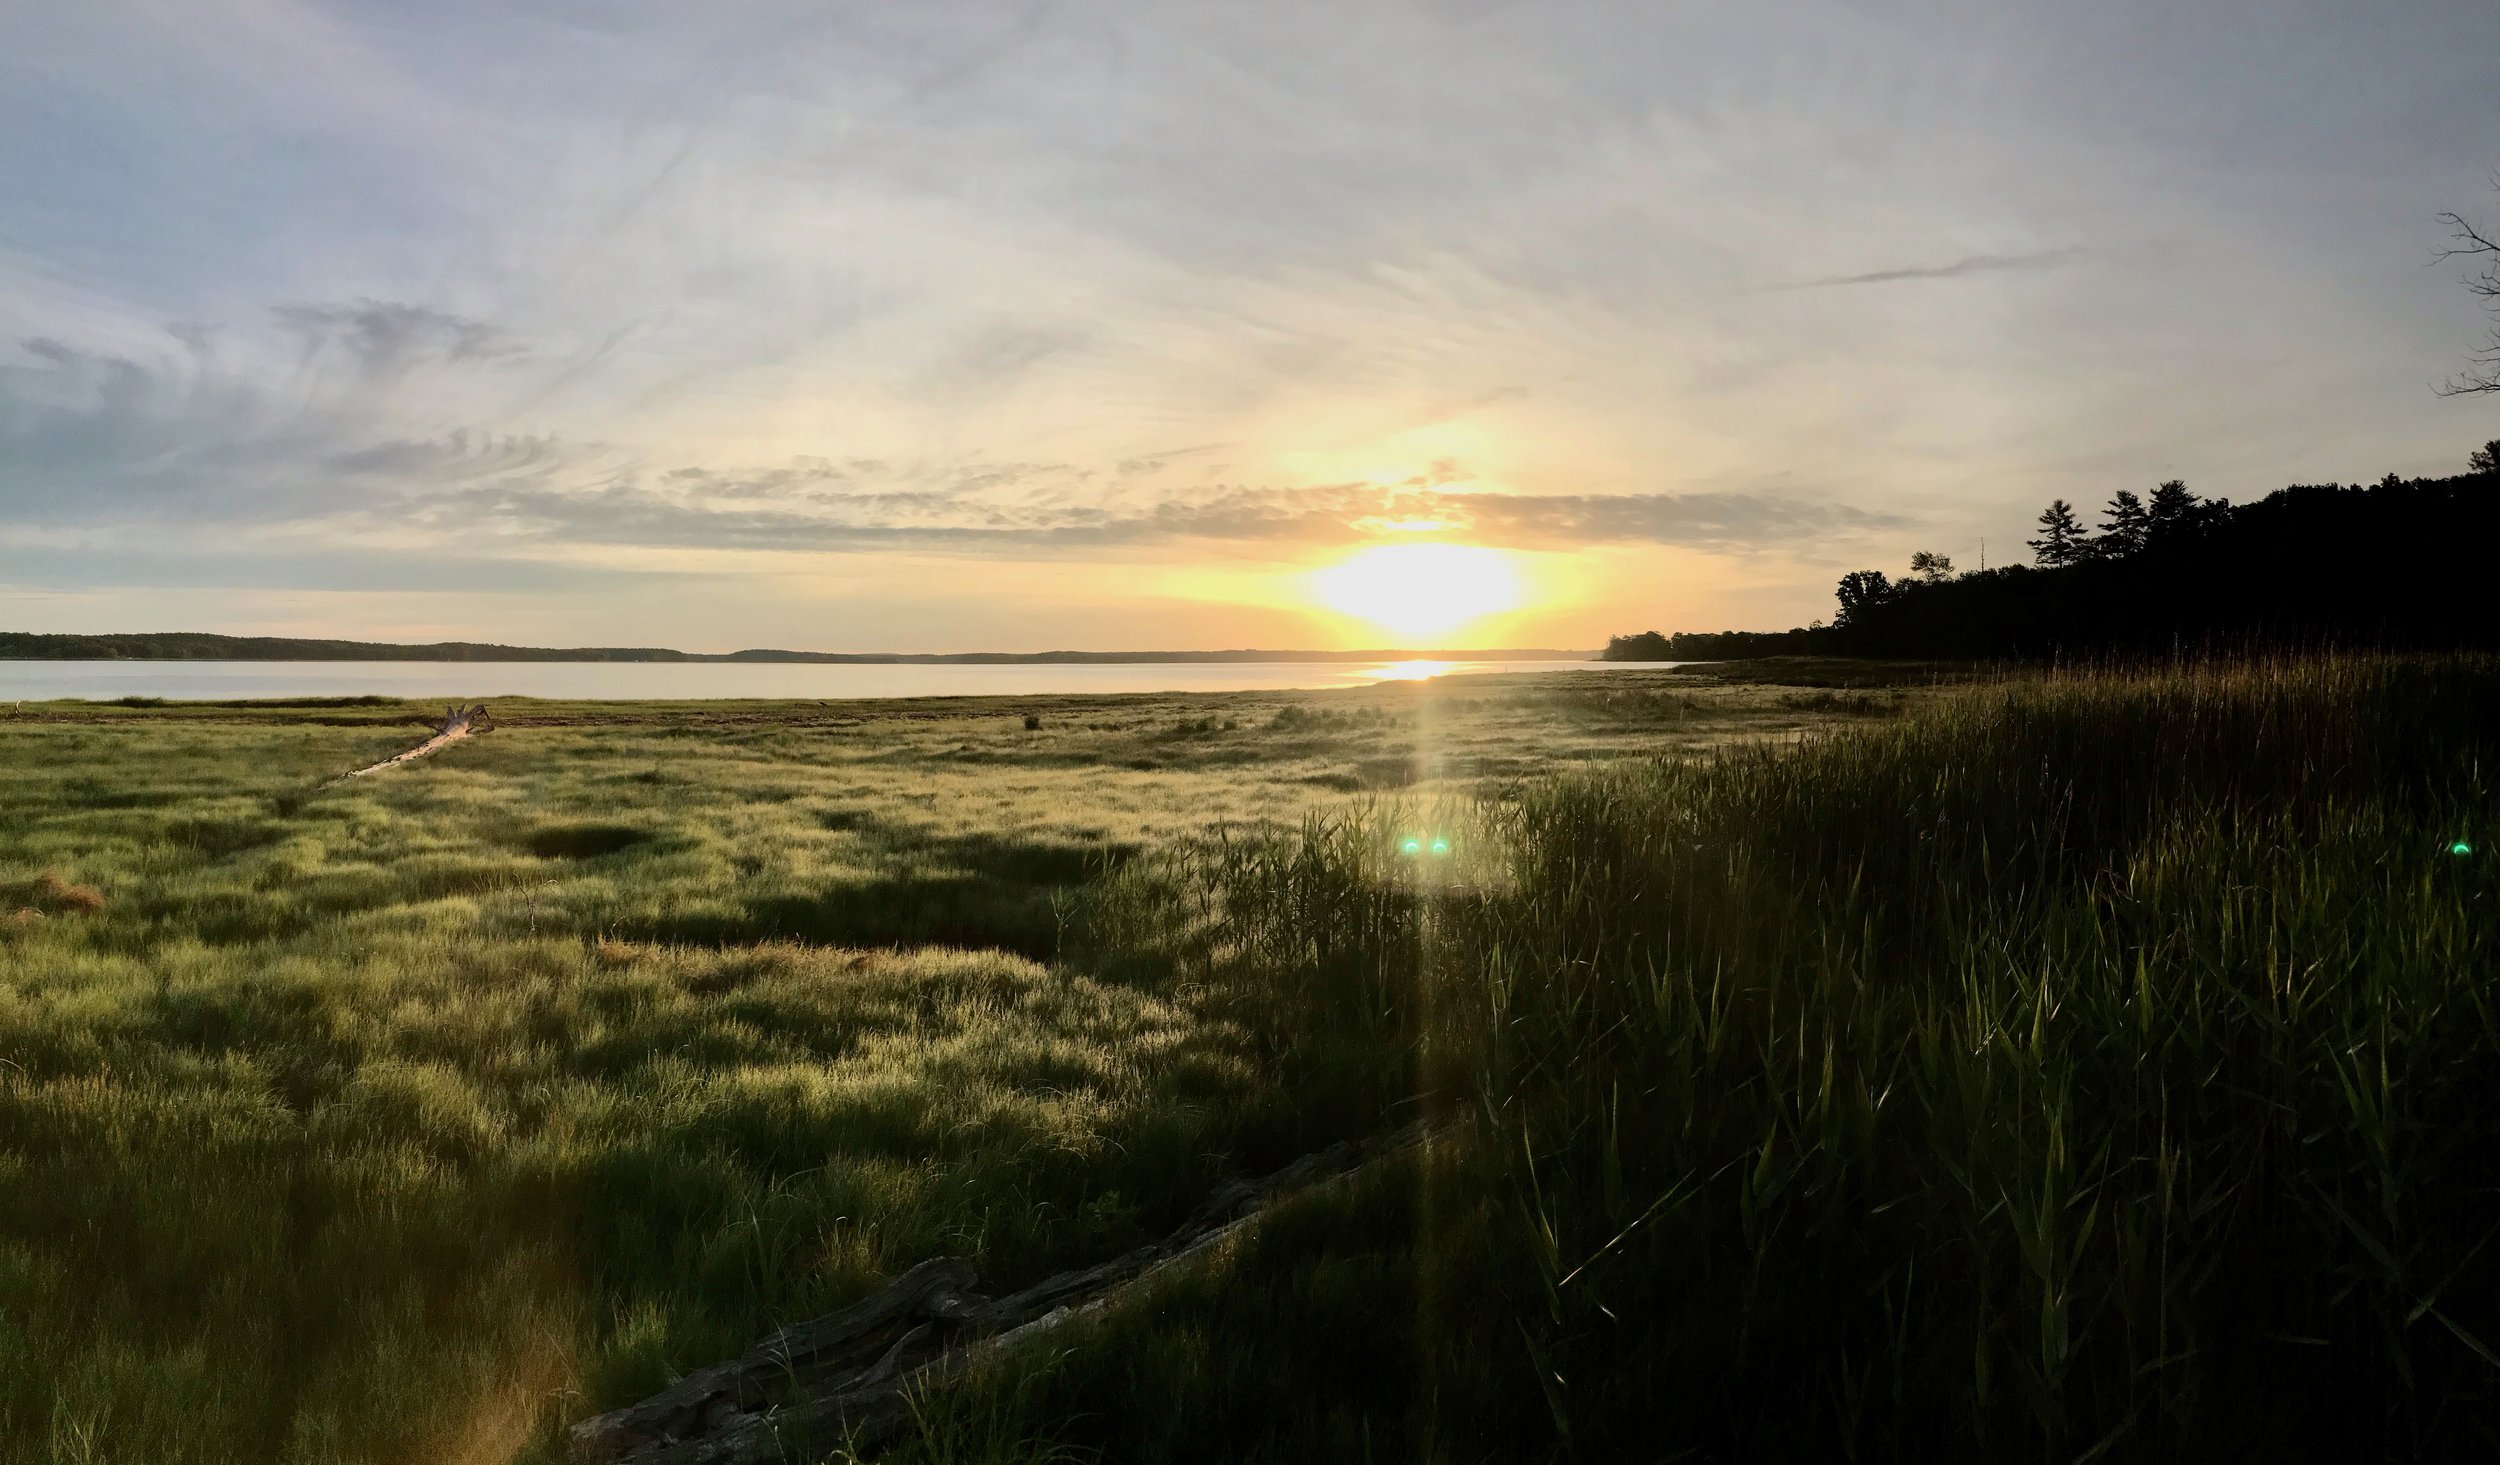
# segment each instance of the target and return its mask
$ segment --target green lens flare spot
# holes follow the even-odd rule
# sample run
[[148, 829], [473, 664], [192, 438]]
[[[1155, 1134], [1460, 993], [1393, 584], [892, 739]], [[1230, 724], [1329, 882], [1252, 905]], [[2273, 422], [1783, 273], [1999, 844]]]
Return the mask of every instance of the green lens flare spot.
[[2473, 846], [2467, 841], [2460, 840], [2452, 843], [2448, 848], [2448, 852], [2457, 856], [2467, 856], [2473, 854]]

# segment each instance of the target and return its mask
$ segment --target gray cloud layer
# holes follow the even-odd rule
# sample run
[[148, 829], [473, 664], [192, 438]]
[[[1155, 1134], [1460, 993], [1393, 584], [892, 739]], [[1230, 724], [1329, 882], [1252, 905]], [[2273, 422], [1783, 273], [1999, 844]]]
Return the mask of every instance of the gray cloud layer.
[[457, 427], [426, 437], [376, 436], [383, 426], [364, 411], [372, 388], [521, 355], [494, 326], [412, 306], [364, 300], [345, 307], [288, 306], [279, 316], [314, 345], [354, 363], [354, 380], [324, 396], [285, 406], [204, 358], [150, 363], [38, 341], [23, 343], [25, 363], [0, 366], [0, 511], [18, 523], [75, 529], [146, 523], [288, 528], [353, 516], [374, 527], [427, 531], [448, 540], [490, 532], [499, 543], [810, 550], [914, 546], [930, 550], [1047, 552], [1189, 540], [1312, 545], [1355, 542], [1393, 525], [1503, 546], [1548, 549], [1637, 542], [1729, 551], [1804, 544], [1903, 524], [1901, 517], [1780, 493], [1709, 492], [1534, 495], [1448, 488], [1457, 464], [1397, 486], [1354, 484], [1284, 487], [1172, 482], [1164, 470], [1204, 455], [1205, 444], [1094, 467], [1064, 461], [977, 461], [939, 466], [811, 456], [761, 470], [692, 465], [655, 469], [596, 445]]

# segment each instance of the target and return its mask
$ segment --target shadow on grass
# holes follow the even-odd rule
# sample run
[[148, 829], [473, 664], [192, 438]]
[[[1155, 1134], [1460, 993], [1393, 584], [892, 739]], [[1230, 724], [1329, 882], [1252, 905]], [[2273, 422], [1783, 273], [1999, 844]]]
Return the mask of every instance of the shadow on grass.
[[215, 858], [223, 858], [280, 843], [290, 832], [284, 825], [256, 818], [202, 816], [176, 820], [167, 827], [164, 836], [169, 843]]
[[622, 825], [591, 823], [544, 826], [522, 837], [521, 845], [530, 854], [542, 859], [591, 859], [616, 854], [650, 841], [653, 837], [649, 831]]
[[1057, 955], [1063, 938], [1062, 896], [1085, 883], [1120, 867], [1138, 852], [1133, 844], [1014, 838], [988, 832], [946, 835], [846, 813], [825, 816], [828, 823], [860, 835], [874, 854], [879, 874], [802, 889], [758, 891], [725, 908], [685, 911], [621, 925], [612, 934], [628, 939], [720, 947], [781, 940], [849, 947], [939, 946], [1005, 950], [1046, 962]]

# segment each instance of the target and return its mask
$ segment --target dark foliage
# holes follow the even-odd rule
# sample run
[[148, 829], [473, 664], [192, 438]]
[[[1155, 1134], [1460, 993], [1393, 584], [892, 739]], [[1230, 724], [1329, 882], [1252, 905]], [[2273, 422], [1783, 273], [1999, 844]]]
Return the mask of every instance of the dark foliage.
[[2146, 502], [2126, 492], [2111, 499], [2102, 535], [2086, 536], [2062, 499], [2043, 515], [2038, 565], [1894, 581], [1875, 571], [1855, 571], [1841, 581], [1837, 624], [1779, 632], [1622, 636], [1603, 653], [1608, 660], [1720, 660], [1776, 655], [1989, 658], [2039, 658], [2275, 647], [2466, 648], [2500, 645], [2500, 621], [2490, 613], [2490, 557], [2500, 537], [2497, 442], [2473, 454], [2470, 472], [2456, 477], [2406, 480], [2390, 475], [2374, 486], [2296, 485], [2244, 506], [2200, 499], [2175, 480], [2160, 485]]
[[1839, 605], [1838, 622], [1844, 626], [1855, 624], [1893, 598], [1897, 589], [1881, 571], [1853, 571], [1842, 577], [1837, 592]]

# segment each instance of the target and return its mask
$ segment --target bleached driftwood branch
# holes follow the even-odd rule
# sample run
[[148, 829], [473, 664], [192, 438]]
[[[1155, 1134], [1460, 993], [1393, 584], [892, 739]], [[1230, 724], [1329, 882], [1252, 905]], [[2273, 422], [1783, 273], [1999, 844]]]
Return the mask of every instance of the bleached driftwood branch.
[[379, 762], [347, 773], [342, 778], [362, 777], [427, 756], [474, 733], [492, 729], [493, 723], [483, 702], [466, 706], [455, 704], [447, 709], [444, 721], [430, 737], [414, 746]]

